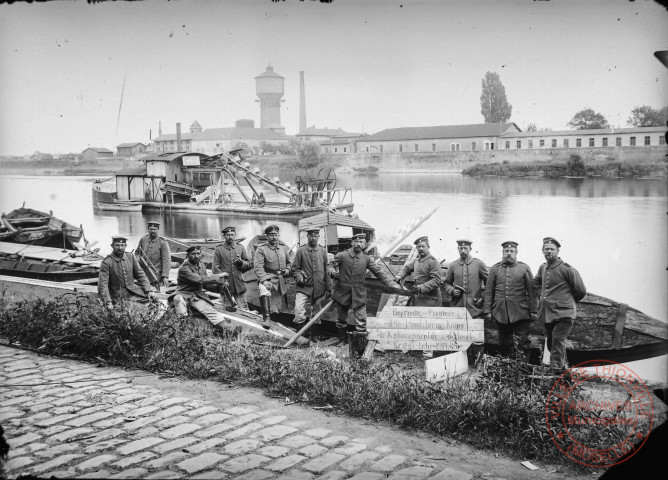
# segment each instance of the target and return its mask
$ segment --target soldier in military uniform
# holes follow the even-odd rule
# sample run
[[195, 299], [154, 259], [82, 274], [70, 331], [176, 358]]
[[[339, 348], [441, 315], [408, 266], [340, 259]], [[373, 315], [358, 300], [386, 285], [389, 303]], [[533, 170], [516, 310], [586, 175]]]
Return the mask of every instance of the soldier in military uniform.
[[294, 323], [300, 324], [306, 321], [306, 304], [313, 308], [313, 304], [326, 293], [331, 293], [332, 287], [332, 281], [326, 270], [328, 261], [326, 249], [318, 245], [319, 235], [319, 229], [307, 230], [307, 244], [298, 248], [292, 267], [292, 274], [297, 284], [295, 300]]
[[[140, 303], [146, 303], [151, 299], [155, 298], [155, 288], [151, 286], [147, 278], [134, 255], [125, 253], [128, 239], [115, 235], [112, 239], [112, 253], [101, 262], [98, 284], [98, 292], [102, 301], [108, 309], [112, 310], [118, 301], [128, 301]], [[134, 284], [136, 279], [139, 285]]]
[[440, 274], [441, 268], [440, 264], [430, 253], [429, 249], [430, 247], [428, 237], [425, 236], [417, 238], [414, 243], [418, 252], [418, 258], [413, 262], [405, 264], [394, 280], [398, 283], [408, 276], [412, 273], [414, 274], [414, 285], [413, 290], [416, 295], [414, 306], [431, 306], [442, 307], [442, 301], [440, 288], [441, 280]]
[[188, 306], [203, 315], [215, 326], [222, 321], [208, 296], [204, 290], [205, 286], [214, 291], [219, 291], [219, 283], [224, 283], [228, 276], [227, 272], [208, 276], [205, 264], [201, 262], [201, 246], [191, 246], [186, 251], [187, 257], [178, 270], [176, 291], [173, 297], [173, 302], [176, 313], [180, 316], [186, 316], [188, 312]]
[[[228, 290], [240, 308], [247, 309], [247, 303], [246, 294], [247, 288], [242, 274], [252, 268], [245, 248], [236, 242], [236, 231], [235, 227], [229, 226], [222, 230], [225, 241], [217, 246], [214, 251], [212, 267], [212, 273], [216, 274], [224, 272], [228, 274]], [[231, 303], [223, 291], [221, 297], [226, 305]]]
[[488, 267], [480, 260], [471, 256], [471, 249], [472, 241], [465, 239], [455, 241], [458, 243], [458, 250], [460, 258], [450, 264], [446, 275], [444, 288], [446, 293], [451, 295], [452, 299], [450, 303], [450, 307], [462, 307], [466, 306], [474, 318], [478, 318], [483, 316], [483, 298], [485, 285], [488, 275]]
[[518, 243], [513, 241], [502, 242], [502, 261], [491, 267], [487, 281], [484, 299], [484, 314], [486, 320], [494, 320], [499, 330], [499, 342], [505, 354], [512, 356], [514, 352], [513, 335], [517, 336], [519, 351], [522, 360], [528, 361], [530, 348], [529, 332], [530, 322], [536, 319], [537, 305], [537, 300], [533, 287], [533, 277], [530, 267], [516, 258]]
[[286, 296], [288, 289], [285, 279], [291, 275], [291, 268], [292, 262], [287, 247], [279, 242], [279, 227], [275, 225], [270, 225], [263, 231], [267, 237], [267, 242], [260, 245], [254, 253], [254, 270], [260, 283], [271, 293], [270, 297], [260, 294], [260, 301], [264, 320], [271, 318], [276, 321], [282, 306], [288, 307]]
[[156, 221], [147, 222], [148, 234], [141, 238], [135, 253], [140, 265], [153, 287], [159, 291], [161, 286], [169, 287], [169, 275], [171, 263], [171, 255], [169, 245], [165, 239], [158, 235], [160, 223]]
[[367, 293], [364, 283], [367, 269], [387, 286], [398, 287], [397, 283], [393, 281], [392, 277], [381, 269], [370, 256], [366, 255], [363, 250], [366, 245], [366, 237], [364, 233], [353, 235], [352, 248], [338, 253], [328, 265], [327, 270], [331, 277], [338, 280], [333, 289], [332, 297], [337, 307], [337, 318], [336, 322], [339, 339], [342, 343], [346, 341], [347, 317], [349, 310], [352, 306], [356, 327], [356, 331], [360, 333], [366, 333], [366, 323], [367, 315], [366, 311]]
[[552, 368], [562, 370], [567, 368], [566, 342], [576, 316], [576, 304], [586, 296], [586, 288], [577, 270], [562, 260], [559, 256], [560, 243], [552, 237], [545, 237], [543, 241], [542, 252], [547, 262], [540, 266], [533, 283], [534, 289], [539, 296], [538, 319], [544, 322], [547, 334], [547, 345], [550, 352], [550, 364]]

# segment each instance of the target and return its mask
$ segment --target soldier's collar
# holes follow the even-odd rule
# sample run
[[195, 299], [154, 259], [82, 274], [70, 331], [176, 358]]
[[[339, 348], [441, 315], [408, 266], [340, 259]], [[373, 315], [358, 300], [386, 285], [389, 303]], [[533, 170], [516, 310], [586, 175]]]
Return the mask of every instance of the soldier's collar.
[[349, 255], [352, 257], [360, 258], [363, 253], [364, 252], [361, 252], [358, 254], [355, 253], [353, 248], [351, 247], [348, 251]]
[[458, 260], [458, 261], [460, 265], [464, 265], [465, 264], [470, 265], [474, 259], [475, 258], [469, 255], [467, 258], [468, 261], [464, 260], [463, 262], [460, 257]]
[[558, 266], [563, 263], [564, 263], [562, 259], [559, 257], [557, 257], [557, 260], [552, 264], [551, 264], [548, 262], [546, 262], [546, 268], [554, 268]]

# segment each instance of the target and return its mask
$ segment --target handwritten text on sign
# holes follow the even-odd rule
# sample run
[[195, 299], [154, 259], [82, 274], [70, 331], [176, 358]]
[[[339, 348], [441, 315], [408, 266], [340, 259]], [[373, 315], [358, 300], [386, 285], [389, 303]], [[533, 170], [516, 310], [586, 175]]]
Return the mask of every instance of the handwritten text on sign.
[[484, 324], [482, 319], [472, 319], [465, 309], [460, 307], [441, 308], [437, 307], [414, 307], [392, 306], [378, 313], [378, 317], [367, 319], [368, 340], [376, 340], [382, 348], [389, 350], [431, 350], [454, 351], [466, 350], [471, 343], [484, 342]]

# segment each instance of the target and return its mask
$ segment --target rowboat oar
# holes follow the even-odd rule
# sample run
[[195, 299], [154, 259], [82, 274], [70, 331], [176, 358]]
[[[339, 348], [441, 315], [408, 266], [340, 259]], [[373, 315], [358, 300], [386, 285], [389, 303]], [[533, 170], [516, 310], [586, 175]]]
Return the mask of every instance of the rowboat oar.
[[327, 310], [333, 306], [334, 302], [333, 300], [330, 300], [318, 313], [311, 318], [309, 322], [300, 329], [282, 348], [286, 348], [290, 346], [306, 331], [321, 317], [322, 317]]

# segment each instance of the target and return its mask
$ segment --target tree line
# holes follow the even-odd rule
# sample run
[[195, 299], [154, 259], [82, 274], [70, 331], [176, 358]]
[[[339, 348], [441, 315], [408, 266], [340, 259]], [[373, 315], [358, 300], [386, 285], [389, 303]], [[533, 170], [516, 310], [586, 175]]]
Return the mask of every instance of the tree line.
[[[482, 80], [482, 93], [480, 98], [482, 114], [486, 123], [504, 123], [510, 119], [512, 112], [512, 106], [508, 101], [505, 90], [498, 73], [492, 72], [487, 72]], [[634, 107], [627, 120], [627, 126], [634, 127], [666, 126], [668, 120], [668, 105], [658, 110], [646, 105]], [[574, 115], [567, 125], [576, 130], [608, 128], [609, 123], [605, 116], [589, 107], [585, 107]], [[538, 131], [534, 123], [530, 123], [527, 127], [526, 131]]]

